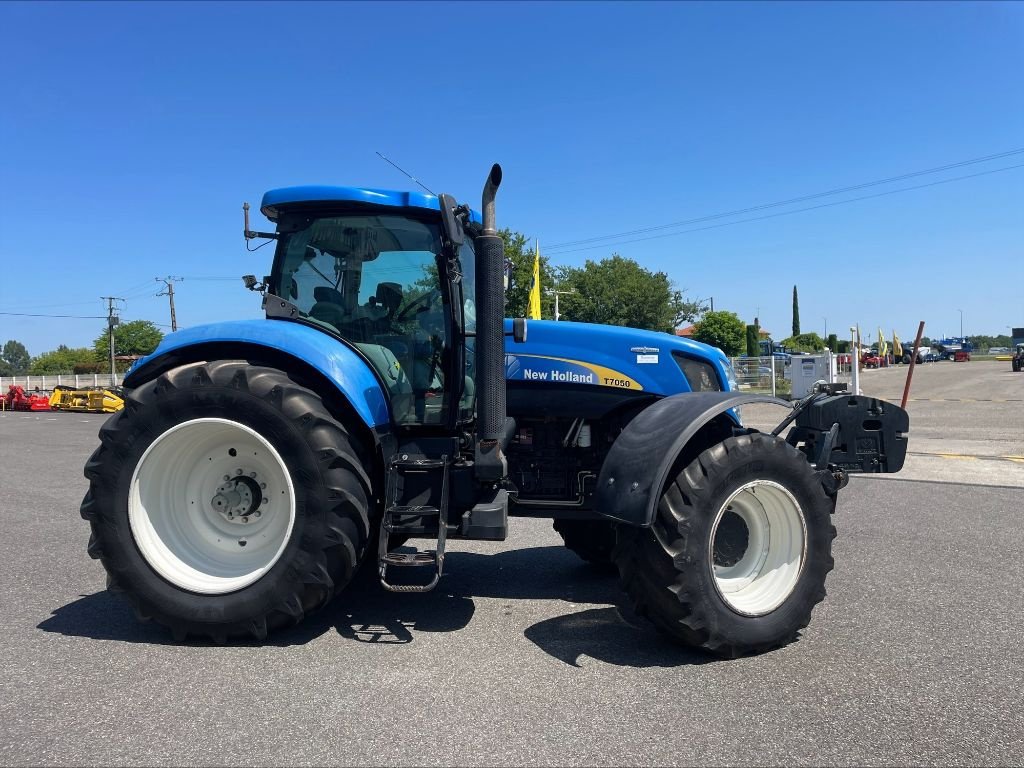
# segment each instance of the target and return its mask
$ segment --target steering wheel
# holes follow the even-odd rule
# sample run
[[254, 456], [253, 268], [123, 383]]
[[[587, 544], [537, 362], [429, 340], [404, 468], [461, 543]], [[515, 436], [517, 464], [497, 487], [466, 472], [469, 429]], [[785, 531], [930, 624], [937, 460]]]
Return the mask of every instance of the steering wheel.
[[435, 287], [427, 293], [422, 295], [411, 302], [395, 316], [395, 321], [401, 321], [406, 319], [415, 309], [417, 312], [422, 310], [417, 309], [421, 305], [428, 306], [436, 299], [441, 297], [441, 291]]

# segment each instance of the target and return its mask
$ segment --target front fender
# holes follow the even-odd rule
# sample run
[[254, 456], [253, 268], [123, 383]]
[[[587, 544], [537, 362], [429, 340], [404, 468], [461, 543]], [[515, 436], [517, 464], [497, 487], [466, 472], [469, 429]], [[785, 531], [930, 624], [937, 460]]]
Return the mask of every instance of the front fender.
[[647, 528], [653, 521], [659, 499], [673, 465], [687, 444], [701, 428], [718, 416], [738, 406], [753, 403], [768, 403], [791, 408], [792, 403], [764, 395], [729, 392], [696, 392], [678, 394], [655, 402], [632, 420], [614, 442], [602, 466], [595, 495], [595, 509], [603, 516], [619, 522]]
[[185, 355], [191, 350], [203, 348], [203, 354], [198, 359], [212, 359], [206, 355], [213, 353], [222, 358], [249, 356], [254, 347], [270, 350], [301, 360], [324, 376], [347, 400], [369, 429], [391, 423], [389, 403], [382, 387], [368, 363], [352, 349], [322, 332], [299, 323], [276, 320], [259, 319], [234, 321], [197, 326], [167, 335], [152, 354], [141, 360], [125, 375], [124, 386], [133, 387], [149, 378], [152, 372], [161, 368], [168, 358]]

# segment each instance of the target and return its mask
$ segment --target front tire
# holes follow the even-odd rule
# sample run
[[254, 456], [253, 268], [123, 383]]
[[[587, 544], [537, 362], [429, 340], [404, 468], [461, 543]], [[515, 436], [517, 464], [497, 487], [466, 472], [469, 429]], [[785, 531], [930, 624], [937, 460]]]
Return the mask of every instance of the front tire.
[[830, 518], [835, 505], [804, 456], [781, 439], [756, 433], [730, 438], [704, 451], [669, 483], [661, 497], [652, 527], [644, 529], [621, 526], [614, 557], [625, 589], [636, 610], [677, 641], [727, 657], [758, 653], [790, 643], [808, 623], [814, 606], [825, 597], [825, 578], [834, 565], [830, 550], [835, 531]]
[[306, 613], [323, 606], [352, 579], [370, 541], [370, 480], [363, 446], [330, 414], [319, 396], [283, 372], [238, 361], [185, 364], [129, 392], [124, 409], [106, 422], [100, 432], [101, 444], [85, 467], [90, 486], [80, 512], [91, 523], [90, 555], [103, 561], [111, 591], [123, 592], [141, 619], [151, 618], [170, 628], [177, 639], [196, 634], [222, 643], [231, 637], [248, 635], [262, 641], [273, 628], [297, 623]]

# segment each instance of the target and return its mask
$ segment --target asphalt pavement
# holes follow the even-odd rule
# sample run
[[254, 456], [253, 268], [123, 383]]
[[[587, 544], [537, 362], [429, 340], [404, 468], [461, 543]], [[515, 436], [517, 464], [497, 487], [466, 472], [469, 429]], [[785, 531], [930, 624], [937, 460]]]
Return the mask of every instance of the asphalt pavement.
[[[601, 574], [565, 550], [547, 521], [515, 519], [504, 543], [451, 542], [442, 587], [427, 595], [392, 595], [370, 584], [343, 594], [326, 610], [264, 645], [174, 644], [159, 626], [138, 623], [122, 601], [104, 591], [103, 568], [85, 554], [89, 528], [77, 513], [86, 484], [81, 472], [103, 417], [72, 414], [3, 414], [0, 421], [0, 608], [7, 627], [0, 640], [0, 765], [917, 765], [1020, 765], [1024, 760], [1024, 655], [1020, 651], [1024, 594], [1024, 540], [1020, 536], [1021, 490], [962, 482], [895, 482], [874, 477], [856, 477], [841, 496], [829, 594], [798, 643], [758, 657], [724, 661], [672, 645], [624, 607], [615, 577]], [[996, 418], [992, 429], [1002, 429], [1019, 407]], [[935, 416], [921, 415], [920, 430]]]

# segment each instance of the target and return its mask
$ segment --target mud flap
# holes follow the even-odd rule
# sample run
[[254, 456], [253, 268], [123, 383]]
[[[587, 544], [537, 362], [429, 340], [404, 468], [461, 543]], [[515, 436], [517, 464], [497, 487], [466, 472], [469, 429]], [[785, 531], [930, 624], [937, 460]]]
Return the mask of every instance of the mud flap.
[[603, 516], [622, 523], [644, 527], [651, 525], [662, 489], [677, 458], [685, 446], [702, 427], [731, 409], [745, 404], [766, 403], [791, 408], [792, 404], [787, 401], [763, 395], [728, 392], [695, 392], [676, 395], [655, 402], [630, 422], [613, 444], [602, 466], [595, 495], [595, 509]]

